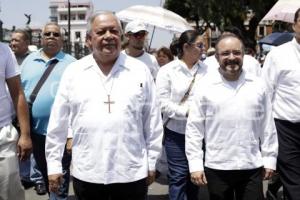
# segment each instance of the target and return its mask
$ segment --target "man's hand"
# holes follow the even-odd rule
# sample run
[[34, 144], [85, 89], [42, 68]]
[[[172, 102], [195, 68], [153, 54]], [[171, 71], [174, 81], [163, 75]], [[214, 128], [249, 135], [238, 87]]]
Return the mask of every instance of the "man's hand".
[[60, 186], [62, 182], [62, 174], [52, 174], [54, 175], [50, 175], [48, 176], [49, 184], [49, 191], [52, 192], [57, 193]]
[[156, 172], [154, 171], [148, 171], [148, 176], [146, 181], [148, 186], [152, 184], [155, 180], [155, 176]]
[[32, 142], [30, 137], [25, 134], [21, 134], [19, 140], [18, 139], [17, 150], [17, 154], [20, 160], [22, 161], [26, 160], [30, 156], [32, 148]]
[[264, 168], [263, 177], [264, 180], [269, 180], [274, 174], [274, 170], [266, 168]]
[[72, 145], [73, 139], [72, 138], [68, 138], [66, 144], [66, 149], [67, 153], [71, 154], [72, 152]]
[[205, 176], [204, 171], [195, 171], [197, 172], [193, 172], [190, 174], [191, 178], [191, 182], [196, 185], [199, 186], [208, 184], [207, 183], [207, 181]]

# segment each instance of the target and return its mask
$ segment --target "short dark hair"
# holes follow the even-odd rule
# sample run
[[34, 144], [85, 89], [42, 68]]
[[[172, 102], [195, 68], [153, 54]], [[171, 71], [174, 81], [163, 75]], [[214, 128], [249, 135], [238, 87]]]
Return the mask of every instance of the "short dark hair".
[[295, 24], [300, 16], [300, 8], [298, 9], [297, 10], [295, 13], [294, 20]]
[[244, 44], [243, 42], [236, 34], [232, 33], [228, 33], [228, 34], [221, 35], [217, 40], [215, 47], [216, 49], [216, 54], [220, 53], [219, 52], [219, 43], [223, 40], [229, 38], [235, 38], [239, 40], [241, 42], [242, 46], [242, 51], [244, 54], [245, 50]]
[[171, 62], [174, 58], [174, 57], [170, 49], [166, 47], [161, 47], [161, 48], [157, 50], [156, 54], [159, 55], [160, 52], [161, 54], [161, 52], [166, 55], [169, 59]]
[[181, 34], [179, 38], [173, 41], [170, 46], [170, 49], [173, 55], [178, 56], [178, 58], [182, 58], [183, 54], [183, 46], [185, 43], [190, 44], [191, 44], [196, 41], [197, 37], [202, 35], [201, 34], [199, 31], [193, 30], [187, 30]]
[[22, 34], [23, 40], [25, 41], [29, 41], [30, 40], [30, 36], [28, 32], [29, 31], [27, 31], [23, 29], [15, 29], [17, 30], [13, 31], [13, 33], [17, 33]]

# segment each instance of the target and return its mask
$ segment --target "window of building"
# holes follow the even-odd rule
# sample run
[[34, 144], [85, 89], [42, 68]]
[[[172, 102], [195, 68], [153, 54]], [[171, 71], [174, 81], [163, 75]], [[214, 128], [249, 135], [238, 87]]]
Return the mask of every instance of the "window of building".
[[76, 31], [75, 34], [75, 40], [76, 42], [80, 42], [81, 40], [81, 32], [80, 31]]
[[61, 21], [68, 20], [68, 15], [66, 14], [62, 14], [61, 13], [60, 18]]
[[81, 20], [85, 20], [85, 14], [78, 14], [78, 19]]
[[265, 32], [264, 26], [259, 26], [259, 31], [258, 35], [260, 36], [264, 36], [265, 35], [264, 31]]

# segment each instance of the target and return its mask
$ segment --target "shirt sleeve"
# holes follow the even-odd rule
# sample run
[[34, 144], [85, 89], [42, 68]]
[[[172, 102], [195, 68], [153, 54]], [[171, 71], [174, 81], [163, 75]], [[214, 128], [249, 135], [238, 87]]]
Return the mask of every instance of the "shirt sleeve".
[[205, 123], [204, 106], [201, 102], [201, 98], [200, 94], [196, 94], [191, 104], [190, 112], [187, 121], [185, 136], [185, 151], [188, 161], [189, 168], [190, 172], [203, 171], [204, 171], [203, 154], [204, 154], [202, 149], [204, 136], [205, 132]]
[[266, 57], [262, 70], [262, 77], [264, 81], [267, 88], [268, 95], [270, 96], [271, 100], [272, 102], [273, 100], [276, 89], [276, 85], [278, 78], [278, 70], [273, 57], [273, 52], [271, 51]]
[[17, 61], [15, 57], [15, 56], [9, 47], [7, 47], [7, 58], [9, 59], [6, 59], [6, 66], [5, 75], [6, 79], [11, 78], [20, 74], [19, 64], [18, 66]]
[[69, 117], [70, 111], [69, 100], [69, 90], [68, 85], [71, 81], [67, 73], [64, 73], [61, 80], [54, 102], [51, 111], [47, 132], [45, 149], [47, 164], [48, 171], [48, 175], [54, 174], [58, 174], [62, 173], [62, 159], [69, 130]]
[[264, 110], [262, 113], [263, 113], [263, 117], [261, 121], [263, 130], [262, 131], [263, 133], [260, 138], [261, 146], [261, 151], [263, 160], [264, 168], [267, 168], [275, 170], [276, 168], [276, 164], [278, 152], [278, 142], [276, 129], [274, 119], [272, 113], [272, 106], [270, 98], [270, 96], [265, 93], [264, 96], [263, 106]]
[[145, 74], [147, 74], [147, 78], [146, 89], [145, 94], [147, 94], [145, 101], [145, 105], [143, 107], [143, 128], [147, 151], [148, 159], [148, 170], [151, 171], [155, 171], [155, 168], [156, 162], [159, 157], [161, 151], [162, 145], [162, 140], [163, 132], [161, 115], [161, 111], [158, 103], [155, 86], [153, 79], [149, 72]]
[[171, 96], [172, 91], [171, 90], [171, 86], [172, 82], [167, 70], [162, 69], [164, 70], [159, 71], [156, 81], [158, 95], [160, 104], [164, 117], [176, 119], [186, 119], [186, 115], [189, 109], [188, 104], [183, 104], [179, 105], [179, 102], [176, 102], [172, 101]]

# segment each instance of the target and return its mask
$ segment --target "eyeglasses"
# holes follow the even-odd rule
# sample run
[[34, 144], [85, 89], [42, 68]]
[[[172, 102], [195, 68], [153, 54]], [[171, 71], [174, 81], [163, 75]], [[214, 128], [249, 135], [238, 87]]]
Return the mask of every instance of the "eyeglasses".
[[232, 53], [233, 56], [237, 57], [242, 55], [242, 51], [238, 50], [235, 50], [231, 51], [225, 51], [217, 54], [223, 57], [229, 57]]
[[191, 43], [200, 49], [204, 49], [205, 48], [205, 44], [203, 43]]
[[60, 33], [56, 32], [46, 32], [42, 34], [46, 37], [50, 37], [52, 35], [54, 37], [60, 37]]
[[141, 38], [146, 37], [144, 36], [148, 33], [145, 31], [141, 31], [134, 33], [130, 33], [130, 35], [134, 36], [136, 39], [137, 37]]

